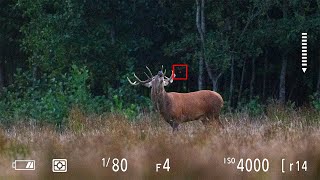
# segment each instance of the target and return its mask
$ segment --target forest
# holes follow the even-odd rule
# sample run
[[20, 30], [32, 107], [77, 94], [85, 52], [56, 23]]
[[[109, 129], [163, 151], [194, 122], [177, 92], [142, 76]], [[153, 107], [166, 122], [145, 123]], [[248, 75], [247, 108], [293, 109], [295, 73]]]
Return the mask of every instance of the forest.
[[[154, 1], [142, 0], [0, 0], [0, 179], [183, 179], [283, 179], [320, 179], [320, 64], [320, 0], [160, 0]], [[173, 65], [188, 64], [188, 80], [175, 80], [166, 88], [167, 92], [192, 92], [200, 90], [212, 90], [221, 94], [224, 102], [220, 118], [224, 128], [207, 128], [199, 121], [182, 123], [177, 132], [173, 133], [171, 128], [155, 110], [150, 97], [150, 89], [142, 86], [132, 86], [126, 78], [134, 80], [134, 73], [144, 81], [148, 72], [146, 65], [156, 75], [163, 67], [169, 77]], [[36, 160], [35, 171], [15, 171], [11, 163], [21, 159]], [[68, 159], [68, 173], [53, 173], [51, 163], [53, 158]], [[264, 170], [245, 167], [241, 164], [223, 164], [223, 159], [232, 159], [236, 162], [260, 162], [268, 163]], [[296, 170], [284, 173], [280, 171], [281, 158], [293, 163]], [[155, 172], [155, 163], [162, 163], [170, 158], [170, 171]], [[114, 166], [102, 167], [107, 158], [113, 163], [121, 161], [121, 169], [115, 172]], [[306, 34], [307, 38], [303, 38], [302, 33]]]
[[[220, 93], [225, 101], [225, 107], [229, 112], [247, 110], [255, 114], [263, 114], [266, 104], [274, 102], [295, 107], [308, 107], [320, 110], [319, 94], [320, 90], [320, 57], [319, 52], [320, 2], [316, 0], [309, 1], [305, 0], [269, 0], [223, 1], [215, 0], [177, 1], [163, 0], [155, 1], [139, 0], [121, 1], [73, 0], [39, 0], [35, 1], [23, 0], [2, 0], [0, 8], [0, 47], [0, 116], [1, 122], [17, 119], [30, 119], [61, 123], [72, 107], [78, 106], [89, 113], [98, 113], [119, 111], [133, 117], [143, 110], [150, 110], [149, 89], [130, 86], [125, 77], [132, 77], [134, 71], [141, 79], [146, 65], [155, 73], [163, 66], [170, 72], [172, 64], [189, 64], [188, 81], [175, 81], [166, 91], [188, 92], [204, 89], [214, 90]], [[304, 32], [308, 33], [308, 69], [304, 74], [301, 68], [301, 34]]]

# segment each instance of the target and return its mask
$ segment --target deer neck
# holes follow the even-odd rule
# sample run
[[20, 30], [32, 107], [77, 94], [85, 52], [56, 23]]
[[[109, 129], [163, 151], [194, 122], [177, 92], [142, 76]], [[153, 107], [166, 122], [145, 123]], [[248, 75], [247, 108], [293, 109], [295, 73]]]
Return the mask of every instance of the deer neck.
[[167, 108], [166, 107], [168, 101], [168, 97], [167, 93], [164, 88], [154, 89], [152, 87], [151, 92], [151, 99], [153, 103], [153, 105], [156, 111], [160, 112], [161, 114], [165, 112]]

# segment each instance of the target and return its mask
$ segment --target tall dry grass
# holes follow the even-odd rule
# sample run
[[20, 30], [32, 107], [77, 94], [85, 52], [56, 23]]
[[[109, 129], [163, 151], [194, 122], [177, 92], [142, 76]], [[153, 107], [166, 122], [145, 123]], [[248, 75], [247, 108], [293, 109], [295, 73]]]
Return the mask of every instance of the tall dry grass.
[[[254, 118], [250, 117], [246, 114], [227, 114], [222, 117], [226, 129], [220, 130], [204, 128], [201, 122], [193, 122], [182, 124], [179, 131], [174, 134], [168, 124], [160, 118], [150, 114], [141, 115], [136, 122], [131, 122], [122, 115], [87, 116], [77, 109], [70, 111], [68, 129], [58, 132], [54, 127], [47, 125], [35, 125], [24, 123], [17, 124], [9, 128], [0, 128], [0, 179], [131, 179], [275, 179], [320, 179], [320, 127], [317, 120], [319, 116], [317, 112], [302, 110], [281, 111], [269, 109], [267, 115]], [[271, 164], [268, 172], [242, 172], [236, 168], [236, 165], [227, 165], [223, 163], [223, 157], [245, 158], [260, 159], [267, 158]], [[111, 162], [107, 168], [102, 167], [102, 158], [127, 158], [128, 167], [126, 172], [112, 172]], [[307, 161], [307, 171], [281, 173], [281, 158], [286, 158], [286, 162]], [[11, 164], [14, 159], [36, 159], [36, 171], [16, 171], [11, 168]], [[68, 158], [68, 173], [52, 173], [51, 168], [51, 162], [53, 158]], [[170, 171], [162, 170], [156, 172], [156, 163], [164, 163], [166, 158], [170, 158]]]

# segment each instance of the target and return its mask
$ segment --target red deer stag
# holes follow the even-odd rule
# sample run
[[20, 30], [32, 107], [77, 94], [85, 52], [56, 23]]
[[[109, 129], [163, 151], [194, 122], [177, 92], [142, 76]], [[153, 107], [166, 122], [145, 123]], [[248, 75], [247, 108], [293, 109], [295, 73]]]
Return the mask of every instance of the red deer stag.
[[154, 107], [156, 111], [160, 111], [160, 113], [166, 121], [170, 124], [173, 129], [173, 131], [178, 130], [179, 123], [186, 122], [201, 119], [204, 125], [211, 124], [215, 122], [221, 127], [223, 128], [223, 126], [219, 119], [219, 114], [221, 109], [223, 105], [223, 100], [220, 94], [216, 92], [208, 90], [202, 90], [188, 93], [166, 92], [164, 88], [166, 86], [173, 82], [173, 73], [170, 78], [166, 77], [162, 70], [157, 73], [157, 75], [153, 76], [149, 68], [146, 66], [151, 76], [149, 76], [145, 73], [148, 79], [143, 81], [138, 78], [135, 74], [133, 74], [137, 81], [132, 82], [127, 76], [128, 81], [132, 85], [143, 85], [147, 87], [151, 87], [151, 98]]

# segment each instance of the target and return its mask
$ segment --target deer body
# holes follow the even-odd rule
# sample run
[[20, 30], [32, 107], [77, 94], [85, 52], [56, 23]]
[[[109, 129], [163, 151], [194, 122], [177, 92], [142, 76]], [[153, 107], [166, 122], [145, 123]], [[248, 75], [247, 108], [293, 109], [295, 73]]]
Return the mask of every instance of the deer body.
[[[158, 75], [154, 76], [146, 81], [142, 81], [135, 76], [139, 82], [148, 87], [151, 87], [151, 98], [154, 107], [156, 111], [159, 111], [163, 118], [170, 124], [173, 129], [173, 131], [177, 130], [180, 123], [196, 120], [201, 120], [205, 125], [210, 124], [216, 122], [222, 127], [223, 127], [219, 119], [219, 114], [223, 105], [223, 100], [220, 94], [216, 92], [208, 90], [204, 90], [193, 92], [188, 93], [166, 92], [164, 87], [170, 83], [172, 83], [172, 79], [173, 75], [168, 79], [160, 70]], [[128, 79], [132, 85], [138, 85], [137, 82], [133, 83]], [[148, 68], [151, 75], [152, 74]]]
[[[223, 104], [223, 100], [219, 94], [215, 92], [207, 90], [203, 90], [189, 93], [177, 93], [173, 92], [171, 93], [167, 93], [167, 98], [168, 98], [167, 102], [168, 106], [166, 107], [171, 107], [171, 109], [166, 109], [171, 118], [180, 123], [199, 119], [202, 117], [210, 116], [214, 117], [215, 113], [217, 119]], [[165, 116], [166, 112], [163, 112], [163, 116]]]

